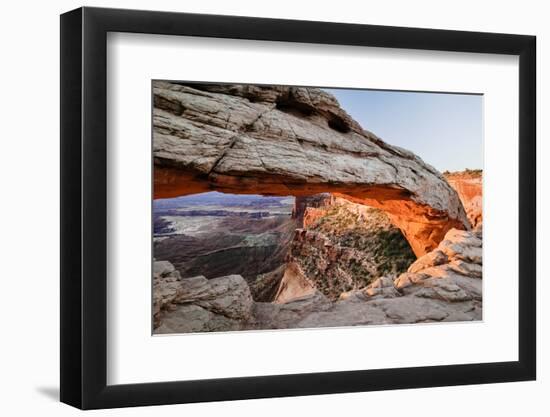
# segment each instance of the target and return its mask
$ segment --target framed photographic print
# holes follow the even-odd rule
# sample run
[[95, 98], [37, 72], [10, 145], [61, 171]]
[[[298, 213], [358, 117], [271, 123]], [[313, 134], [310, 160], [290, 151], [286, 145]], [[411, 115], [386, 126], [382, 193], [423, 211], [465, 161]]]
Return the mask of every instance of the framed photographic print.
[[82, 8], [61, 15], [61, 401], [85, 409], [533, 380], [536, 374], [535, 259], [535, 40], [532, 36], [128, 10]]

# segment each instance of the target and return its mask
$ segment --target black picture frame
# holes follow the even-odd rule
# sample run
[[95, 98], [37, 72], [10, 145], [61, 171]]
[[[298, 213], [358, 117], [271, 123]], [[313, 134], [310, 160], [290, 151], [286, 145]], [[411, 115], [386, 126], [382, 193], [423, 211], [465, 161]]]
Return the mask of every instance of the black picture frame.
[[[89, 409], [337, 393], [532, 380], [536, 378], [536, 118], [536, 38], [532, 36], [288, 20], [96, 8], [84, 7], [61, 15], [61, 357], [61, 401], [82, 409]], [[519, 59], [519, 314], [519, 361], [319, 373], [263, 376], [107, 386], [107, 184], [106, 41], [108, 32], [121, 32], [362, 46], [517, 55]]]

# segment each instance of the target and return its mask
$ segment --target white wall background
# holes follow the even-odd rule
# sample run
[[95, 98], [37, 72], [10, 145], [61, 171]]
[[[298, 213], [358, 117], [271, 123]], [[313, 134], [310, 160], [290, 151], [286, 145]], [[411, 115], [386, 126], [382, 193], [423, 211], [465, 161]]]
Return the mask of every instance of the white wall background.
[[[10, 2], [3, 4], [0, 31], [2, 65], [0, 65], [1, 176], [3, 203], [0, 208], [1, 251], [2, 255], [0, 316], [2, 333], [0, 348], [0, 409], [3, 415], [75, 415], [78, 411], [58, 402], [59, 233], [59, 13], [81, 6], [78, 1], [61, 0], [53, 4], [35, 1]], [[550, 193], [546, 185], [550, 179], [550, 165], [541, 166], [550, 155], [550, 147], [541, 139], [549, 135], [549, 122], [542, 117], [548, 110], [550, 84], [544, 75], [550, 73], [550, 30], [545, 2], [526, 0], [520, 2], [463, 0], [459, 2], [423, 1], [310, 1], [282, 0], [267, 2], [240, 0], [203, 0], [199, 2], [126, 0], [117, 2], [88, 0], [86, 5], [205, 13], [226, 14], [436, 28], [533, 34], [538, 36], [538, 126], [539, 212], [538, 381], [534, 382], [292, 398], [100, 411], [93, 415], [157, 416], [189, 414], [255, 416], [314, 414], [332, 416], [343, 412], [411, 416], [516, 415], [548, 415], [550, 408], [546, 396], [550, 389], [550, 367], [548, 357], [550, 341], [550, 303], [544, 301], [550, 289], [542, 259], [550, 249], [550, 221], [540, 214], [550, 210]]]

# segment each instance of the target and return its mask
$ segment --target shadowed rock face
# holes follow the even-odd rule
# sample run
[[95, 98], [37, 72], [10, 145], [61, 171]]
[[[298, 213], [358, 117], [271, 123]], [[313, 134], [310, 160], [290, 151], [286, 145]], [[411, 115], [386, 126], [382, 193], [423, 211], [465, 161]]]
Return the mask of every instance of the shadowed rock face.
[[154, 198], [166, 198], [214, 190], [223, 192], [299, 196], [330, 192], [352, 201], [379, 208], [387, 212], [394, 224], [402, 230], [416, 255], [421, 256], [435, 248], [450, 228], [467, 229], [469, 224], [459, 198], [440, 173], [410, 152], [387, 144], [370, 132], [366, 131], [343, 110], [333, 96], [321, 90], [312, 88], [235, 85], [205, 85], [155, 81], [154, 85], [153, 148], [155, 168]]

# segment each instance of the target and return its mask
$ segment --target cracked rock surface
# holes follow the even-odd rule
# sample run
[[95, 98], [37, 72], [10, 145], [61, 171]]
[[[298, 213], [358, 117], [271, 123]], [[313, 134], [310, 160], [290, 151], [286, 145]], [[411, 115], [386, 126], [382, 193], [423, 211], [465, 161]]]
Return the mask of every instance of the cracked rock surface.
[[482, 231], [479, 227], [472, 231], [450, 230], [435, 250], [420, 258], [410, 266], [408, 271], [396, 277], [387, 276], [380, 278], [365, 288], [343, 293], [337, 301], [331, 301], [318, 292], [282, 304], [253, 302], [247, 282], [239, 274], [209, 280], [200, 276], [183, 280], [170, 263], [163, 261], [154, 261], [154, 311], [155, 333], [177, 333], [258, 329], [331, 327], [355, 325], [464, 321], [482, 320], [482, 282], [481, 278], [482, 260]]

